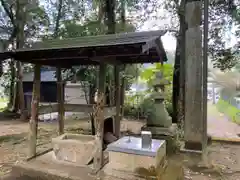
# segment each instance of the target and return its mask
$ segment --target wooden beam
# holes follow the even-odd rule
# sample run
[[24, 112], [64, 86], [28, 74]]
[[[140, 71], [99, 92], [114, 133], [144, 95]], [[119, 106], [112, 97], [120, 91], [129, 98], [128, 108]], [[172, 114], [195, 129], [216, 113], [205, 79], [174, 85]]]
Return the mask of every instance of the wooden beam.
[[120, 55], [137, 54], [141, 54], [141, 46], [146, 43], [142, 42], [141, 43], [129, 44], [118, 45], [110, 46], [87, 47], [86, 46], [84, 51], [80, 51], [80, 47], [73, 48], [49, 49], [44, 49], [40, 50], [40, 49], [33, 50], [19, 51], [12, 54], [14, 58], [23, 61], [34, 59], [36, 60], [41, 59], [46, 59], [44, 60], [53, 59], [64, 59], [81, 58], [96, 57], [100, 57], [113, 56]]
[[101, 62], [107, 64], [120, 65], [121, 63], [121, 61], [117, 60], [116, 61], [116, 57], [115, 59], [113, 55], [113, 57], [111, 56], [107, 57], [94, 57], [90, 58], [90, 60], [96, 62], [100, 63]]
[[[55, 67], [59, 65], [59, 63], [62, 68], [71, 68], [72, 66], [83, 65], [99, 65], [100, 63], [98, 60], [94, 61], [95, 60], [76, 58], [68, 58], [66, 59], [41, 59], [23, 59], [22, 62], [51, 66]], [[157, 53], [154, 51], [150, 51], [150, 54], [146, 54], [138, 55], [140, 54], [134, 55], [123, 56], [121, 55], [115, 56], [115, 61], [113, 62], [109, 61], [111, 60], [106, 60], [106, 63], [103, 59], [101, 62], [115, 65], [122, 64], [126, 64], [145, 63], [150, 63], [159, 62], [161, 58], [162, 58], [164, 62], [166, 60], [164, 57], [159, 57]], [[107, 59], [112, 58], [114, 57], [112, 56], [108, 56]], [[98, 57], [101, 58], [103, 57]]]
[[96, 139], [96, 144], [97, 148], [96, 153], [94, 159], [94, 167], [95, 171], [97, 171], [101, 169], [103, 164], [103, 137], [104, 119], [104, 115], [103, 111], [105, 103], [105, 89], [106, 71], [106, 65], [102, 63], [100, 64], [99, 73], [99, 83], [98, 94], [98, 98], [97, 102], [95, 107], [94, 105], [94, 113], [96, 133], [95, 137]]
[[33, 89], [32, 100], [31, 113], [31, 117], [29, 123], [30, 130], [29, 131], [29, 155], [28, 153], [29, 158], [35, 156], [36, 154], [37, 133], [38, 115], [38, 108], [40, 97], [40, 84], [41, 78], [40, 69], [40, 65], [35, 65], [34, 70], [34, 80]]
[[58, 115], [59, 129], [59, 133], [60, 135], [64, 133], [64, 118], [65, 114], [64, 105], [64, 92], [63, 87], [64, 89], [64, 82], [63, 84], [62, 79], [61, 68], [59, 67], [57, 67], [57, 93], [58, 109]]
[[[67, 112], [83, 112], [87, 114], [88, 113], [92, 113], [94, 111], [93, 106], [95, 105], [87, 104], [69, 104], [65, 103], [64, 106], [64, 111]], [[43, 104], [39, 106], [39, 110], [38, 114], [40, 115], [45, 114], [56, 112], [58, 112], [58, 103], [54, 103], [50, 104]], [[109, 117], [117, 115], [116, 114], [116, 107], [104, 107], [104, 116], [105, 118]]]
[[116, 111], [115, 122], [114, 120], [115, 124], [115, 135], [116, 137], [120, 137], [120, 123], [121, 117], [120, 115], [121, 109], [120, 105], [121, 107], [120, 91], [120, 67], [118, 66], [113, 67], [115, 68], [114, 72], [115, 84], [115, 101]]

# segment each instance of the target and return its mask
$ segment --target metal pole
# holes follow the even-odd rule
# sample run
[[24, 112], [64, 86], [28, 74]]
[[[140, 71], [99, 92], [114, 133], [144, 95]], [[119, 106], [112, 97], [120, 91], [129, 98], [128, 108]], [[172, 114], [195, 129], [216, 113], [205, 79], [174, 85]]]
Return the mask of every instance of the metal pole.
[[206, 149], [207, 143], [207, 106], [207, 88], [208, 70], [208, 14], [209, 0], [204, 0], [204, 27], [203, 52], [203, 76], [202, 80], [203, 94], [203, 108], [202, 106], [203, 114], [203, 151]]

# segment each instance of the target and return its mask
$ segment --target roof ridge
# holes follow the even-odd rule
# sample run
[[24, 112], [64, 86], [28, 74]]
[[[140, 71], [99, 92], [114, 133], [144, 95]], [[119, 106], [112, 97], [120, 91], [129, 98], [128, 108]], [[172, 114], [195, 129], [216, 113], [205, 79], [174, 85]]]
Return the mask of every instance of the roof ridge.
[[122, 38], [126, 37], [130, 35], [131, 36], [127, 38], [136, 37], [140, 37], [145, 36], [149, 37], [154, 36], [161, 36], [165, 34], [167, 32], [164, 30], [156, 30], [152, 31], [148, 31], [130, 32], [121, 33], [109, 34], [105, 34], [99, 35], [93, 36], [95, 35], [87, 36], [81, 36], [73, 38], [57, 39], [53, 39], [42, 41], [38, 41], [32, 44], [39, 44], [55, 42], [63, 41], [74, 40], [72, 41], [81, 40], [91, 39], [91, 37], [96, 39], [97, 38], [105, 37], [107, 38], [111, 37], [115, 39], [118, 38]]

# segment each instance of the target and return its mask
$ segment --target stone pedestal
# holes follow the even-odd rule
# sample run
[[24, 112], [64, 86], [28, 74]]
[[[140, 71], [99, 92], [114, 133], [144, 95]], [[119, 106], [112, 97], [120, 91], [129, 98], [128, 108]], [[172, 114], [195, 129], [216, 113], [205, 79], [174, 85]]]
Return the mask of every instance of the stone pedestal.
[[128, 137], [126, 136], [109, 145], [107, 149], [109, 153], [109, 162], [106, 166], [105, 169], [106, 173], [111, 173], [115, 171], [120, 172], [133, 173], [137, 173], [138, 170], [142, 168], [144, 169], [148, 169], [152, 167], [156, 168], [156, 169], [160, 167], [164, 164], [165, 160], [166, 152], [166, 144], [164, 140], [159, 140], [153, 139], [152, 142], [151, 148], [142, 148], [141, 138], [135, 137]]
[[152, 133], [153, 137], [156, 136], [170, 136], [172, 137], [176, 135], [177, 131], [177, 124], [172, 124], [171, 126], [167, 127], [152, 126], [148, 126], [148, 125], [143, 126], [141, 130], [144, 131], [150, 131]]

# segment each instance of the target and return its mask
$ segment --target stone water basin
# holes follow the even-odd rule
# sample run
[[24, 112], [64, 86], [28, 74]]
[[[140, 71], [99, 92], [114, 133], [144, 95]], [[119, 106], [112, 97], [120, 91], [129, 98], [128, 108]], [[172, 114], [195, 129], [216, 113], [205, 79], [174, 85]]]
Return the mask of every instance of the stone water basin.
[[61, 161], [65, 161], [73, 163], [77, 165], [88, 165], [90, 161], [91, 161], [93, 157], [95, 152], [96, 152], [95, 137], [90, 135], [72, 134], [67, 133], [52, 139], [53, 150], [55, 159]]

